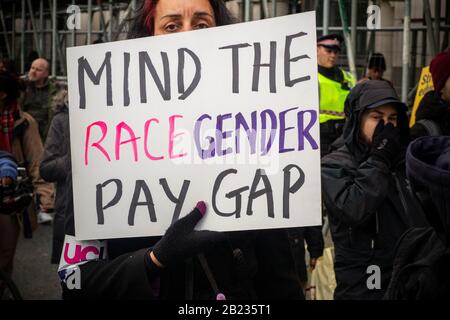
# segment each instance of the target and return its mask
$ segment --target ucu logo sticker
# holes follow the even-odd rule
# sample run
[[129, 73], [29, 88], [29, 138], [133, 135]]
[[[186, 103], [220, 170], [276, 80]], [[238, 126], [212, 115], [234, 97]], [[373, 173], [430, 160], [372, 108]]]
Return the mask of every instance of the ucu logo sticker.
[[98, 259], [98, 258], [102, 259], [104, 255], [104, 247], [101, 247], [100, 250], [94, 246], [87, 246], [83, 248], [81, 245], [77, 244], [72, 257], [69, 257], [70, 243], [65, 243], [64, 254], [64, 259], [67, 264], [75, 264], [83, 261], [90, 260]]

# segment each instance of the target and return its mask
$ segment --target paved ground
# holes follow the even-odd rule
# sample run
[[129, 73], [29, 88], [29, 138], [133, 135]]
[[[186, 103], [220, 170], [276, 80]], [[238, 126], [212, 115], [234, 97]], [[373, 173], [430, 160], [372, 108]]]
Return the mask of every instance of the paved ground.
[[40, 300], [45, 299], [61, 299], [61, 291], [57, 274], [57, 265], [50, 264], [52, 236], [52, 226], [48, 225], [40, 225], [34, 233], [32, 239], [24, 239], [23, 236], [20, 237], [16, 254], [14, 267], [13, 278], [24, 299]]

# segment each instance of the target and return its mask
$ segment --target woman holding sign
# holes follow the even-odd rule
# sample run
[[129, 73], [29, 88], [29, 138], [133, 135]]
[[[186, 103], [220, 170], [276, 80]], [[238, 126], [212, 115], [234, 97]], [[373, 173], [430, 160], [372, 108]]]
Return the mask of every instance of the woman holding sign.
[[[172, 225], [163, 237], [156, 237], [108, 240], [106, 250], [105, 243], [98, 241], [86, 241], [78, 245], [71, 251], [70, 247], [74, 242], [66, 242], [62, 265], [59, 272], [63, 285], [64, 297], [69, 298], [188, 299], [304, 299], [297, 274], [286, 230], [278, 229], [222, 233], [209, 231], [195, 231], [194, 227], [206, 212], [206, 204], [200, 201], [192, 212]], [[154, 1], [148, 0], [142, 2], [130, 34], [133, 38], [182, 32], [229, 24], [234, 21], [222, 0], [164, 0]], [[73, 213], [72, 184], [69, 180], [68, 187], [69, 202], [67, 210]], [[108, 254], [108, 260], [103, 259], [105, 249]], [[66, 252], [74, 252], [74, 256], [70, 258]]]

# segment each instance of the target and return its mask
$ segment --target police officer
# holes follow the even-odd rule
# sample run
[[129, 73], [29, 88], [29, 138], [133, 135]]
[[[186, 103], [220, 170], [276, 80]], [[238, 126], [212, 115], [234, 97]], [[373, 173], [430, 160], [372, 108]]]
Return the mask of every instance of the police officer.
[[331, 34], [322, 36], [317, 39], [317, 52], [319, 89], [320, 119], [321, 157], [327, 154], [332, 143], [341, 135], [343, 126], [345, 121], [344, 108], [344, 102], [350, 90], [355, 84], [355, 80], [351, 74], [336, 66], [338, 55], [341, 49], [341, 44], [343, 40], [342, 36], [335, 34]]

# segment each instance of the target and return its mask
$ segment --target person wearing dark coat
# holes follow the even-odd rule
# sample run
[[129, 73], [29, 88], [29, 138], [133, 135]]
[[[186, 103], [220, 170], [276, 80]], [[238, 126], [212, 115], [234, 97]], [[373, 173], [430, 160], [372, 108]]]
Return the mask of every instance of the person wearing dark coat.
[[[62, 277], [63, 299], [139, 299], [234, 300], [238, 299], [257, 300], [263, 299], [304, 300], [304, 295], [297, 275], [286, 229], [277, 229], [231, 232], [222, 233], [209, 231], [191, 231], [200, 218], [197, 208], [188, 215], [179, 220], [161, 237], [120, 238], [107, 240], [107, 260], [82, 261], [79, 266], [81, 282], [79, 290], [69, 288]], [[74, 236], [72, 184], [67, 182], [68, 204], [66, 215], [66, 232]], [[154, 252], [161, 265], [150, 257]], [[173, 231], [175, 225], [176, 230], [187, 230], [188, 234]], [[205, 233], [204, 237], [198, 238], [198, 232]], [[191, 221], [186, 228], [186, 219]], [[72, 230], [67, 231], [68, 224]]]
[[323, 255], [324, 246], [324, 242], [322, 234], [322, 226], [312, 226], [310, 227], [292, 228], [288, 229], [288, 233], [292, 249], [296, 267], [303, 289], [306, 289], [307, 277], [307, 266], [305, 262], [305, 241], [310, 258], [309, 265], [312, 269], [315, 267], [317, 259]]
[[[220, 233], [209, 231], [193, 231], [194, 227], [207, 210], [203, 202], [199, 202], [193, 211], [173, 224], [162, 237], [128, 238], [107, 240], [108, 260], [84, 261], [77, 265], [80, 276], [80, 289], [69, 289], [68, 275], [74, 267], [69, 266], [59, 272], [62, 282], [64, 299], [108, 298], [113, 299], [228, 299], [300, 299], [304, 298], [296, 271], [286, 229], [278, 229]], [[229, 24], [234, 21], [228, 11], [223, 0], [168, 1], [164, 0], [152, 1], [138, 1], [135, 22], [130, 28], [130, 37], [135, 38], [194, 30]], [[66, 211], [66, 220], [73, 216], [73, 202], [71, 177], [69, 173], [67, 187], [68, 199]], [[75, 232], [72, 218], [66, 225], [66, 232]]]
[[450, 52], [441, 52], [430, 62], [430, 72], [433, 78], [434, 90], [427, 93], [425, 95], [421, 101], [416, 112], [416, 122], [411, 129], [411, 135], [412, 139], [429, 135], [450, 135]]
[[[334, 295], [335, 299], [381, 299], [386, 291], [391, 276], [395, 244], [404, 232], [411, 226], [422, 222], [414, 199], [408, 196], [406, 178], [404, 168], [404, 158], [408, 137], [408, 126], [405, 106], [398, 98], [394, 90], [387, 82], [379, 80], [368, 80], [357, 85], [350, 93], [345, 103], [345, 112], [348, 120], [345, 126], [343, 136], [345, 144], [337, 150], [322, 159], [322, 178], [323, 196], [329, 217], [331, 233], [335, 247], [335, 262], [334, 267], [337, 285]], [[380, 271], [373, 275], [373, 268]]]
[[408, 148], [406, 159], [407, 175], [410, 180], [412, 192], [418, 197], [426, 215], [429, 226], [420, 228], [412, 228], [403, 235], [397, 246], [392, 279], [385, 297], [386, 299], [421, 300], [450, 299], [450, 293], [450, 164], [450, 136], [441, 137], [423, 137], [412, 142]]
[[[30, 189], [31, 197], [28, 192], [21, 193], [19, 209], [11, 215], [0, 215], [0, 269], [8, 274], [12, 274], [15, 253], [21, 229], [26, 238], [30, 238], [37, 225], [38, 212], [47, 214], [53, 210], [54, 204], [54, 189], [52, 183], [47, 183], [40, 177], [39, 166], [43, 153], [43, 146], [39, 134], [38, 125], [31, 115], [21, 110], [20, 97], [20, 85], [15, 75], [0, 71], [0, 149], [11, 153], [20, 165], [26, 169], [27, 181], [20, 185]], [[33, 201], [27, 201], [33, 197]]]
[[427, 92], [420, 103], [416, 113], [416, 122], [411, 129], [411, 137], [413, 140], [419, 137], [430, 135], [429, 131], [422, 121], [424, 120], [434, 122], [433, 126], [436, 126], [438, 131], [436, 134], [431, 134], [432, 135], [450, 135], [450, 102], [444, 101], [435, 91]]
[[63, 91], [58, 95], [62, 95], [56, 100], [60, 102], [55, 104], [54, 115], [48, 133], [44, 148], [44, 155], [40, 165], [40, 173], [42, 178], [47, 181], [56, 183], [55, 209], [55, 214], [53, 224], [53, 238], [51, 259], [51, 263], [55, 264], [59, 263], [64, 241], [65, 231], [65, 223], [64, 212], [67, 200], [66, 183], [67, 176], [70, 170], [71, 165], [70, 156], [70, 144], [69, 121], [68, 109], [66, 101], [67, 91]]

